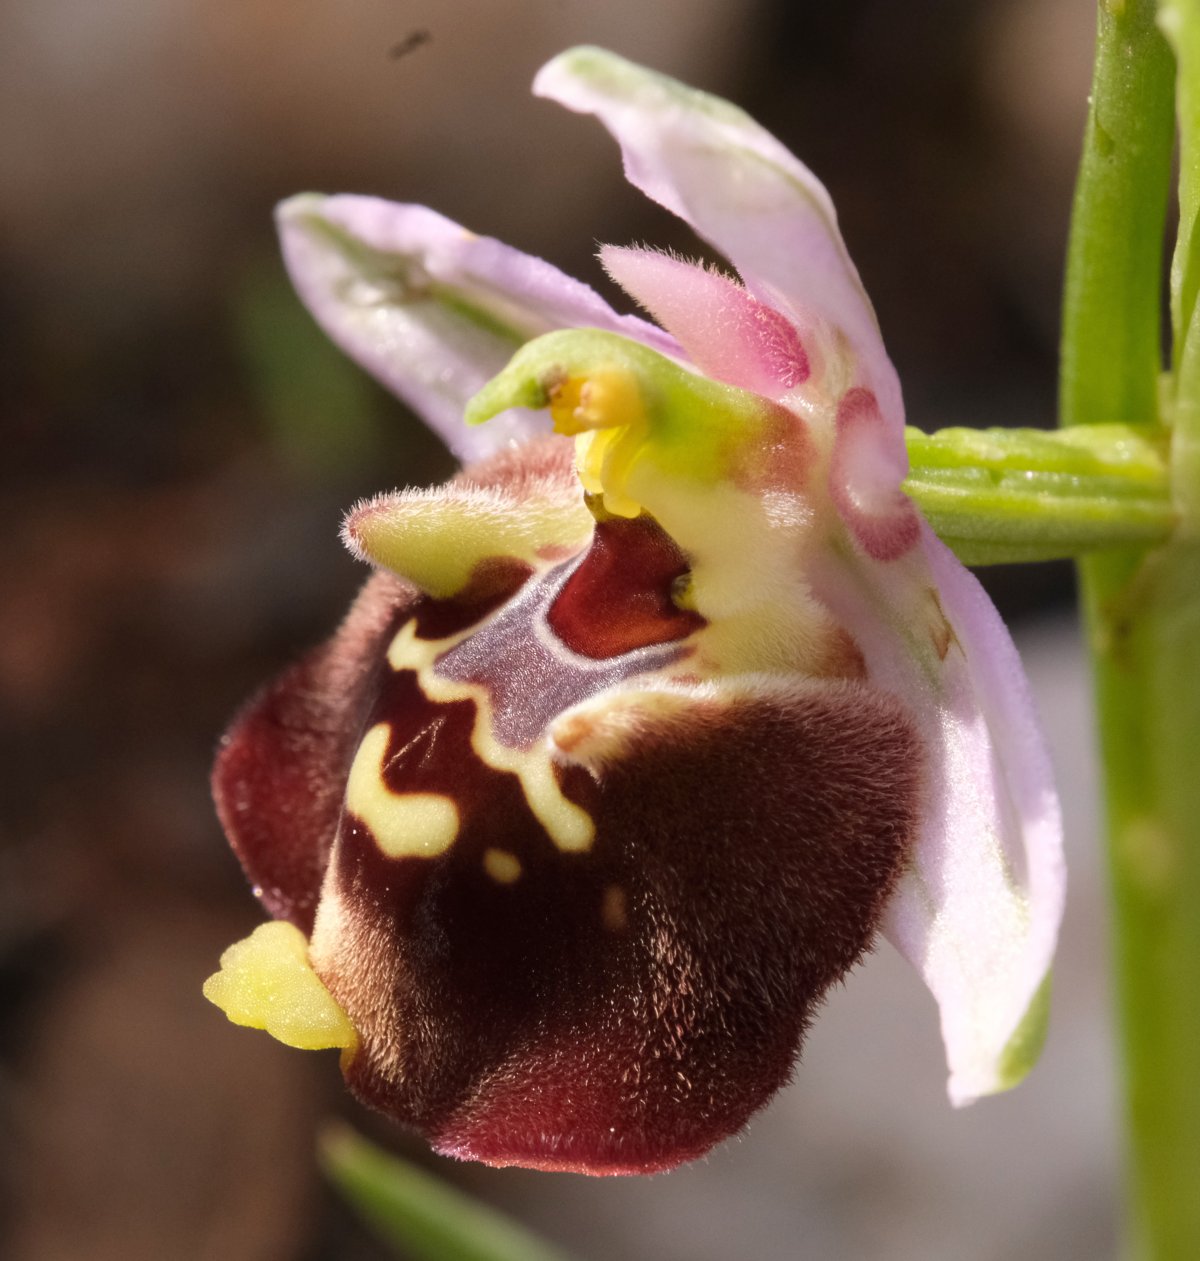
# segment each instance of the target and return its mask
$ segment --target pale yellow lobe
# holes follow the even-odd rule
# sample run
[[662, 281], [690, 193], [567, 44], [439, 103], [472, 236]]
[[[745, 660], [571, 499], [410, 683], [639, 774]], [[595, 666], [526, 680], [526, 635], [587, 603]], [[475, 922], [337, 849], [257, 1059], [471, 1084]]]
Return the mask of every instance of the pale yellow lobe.
[[514, 558], [534, 566], [548, 546], [575, 551], [587, 543], [594, 521], [579, 497], [529, 497], [518, 502], [494, 490], [450, 487], [431, 492], [410, 492], [401, 497], [367, 505], [353, 514], [346, 525], [349, 539], [366, 558], [404, 577], [435, 598], [448, 598], [465, 589], [479, 563], [495, 557]]
[[585, 767], [597, 776], [627, 756], [637, 738], [648, 729], [662, 731], [675, 721], [682, 731], [694, 724], [698, 705], [713, 705], [713, 698], [702, 686], [698, 689], [632, 688], [610, 691], [582, 702], [557, 717], [550, 726], [548, 734], [555, 754], [561, 759]]
[[391, 858], [432, 858], [446, 852], [457, 838], [459, 827], [458, 809], [450, 797], [434, 793], [394, 793], [384, 781], [384, 765], [390, 737], [389, 725], [381, 722], [369, 730], [359, 746], [349, 776], [346, 794], [346, 808], [367, 826], [381, 851]]
[[[527, 749], [513, 748], [498, 741], [493, 730], [491, 697], [482, 685], [438, 676], [433, 667], [439, 657], [473, 632], [473, 628], [439, 641], [422, 640], [416, 635], [414, 622], [402, 627], [389, 646], [387, 657], [392, 670], [413, 670], [423, 694], [434, 703], [451, 703], [467, 699], [475, 701], [476, 715], [471, 737], [472, 751], [491, 769], [517, 775], [529, 808], [555, 844], [562, 852], [584, 852], [590, 848], [596, 832], [590, 814], [564, 796], [555, 774], [548, 744], [544, 740]], [[351, 773], [351, 781], [364, 753], [361, 746]], [[364, 769], [364, 793], [373, 792]], [[383, 788], [381, 773], [374, 776]], [[376, 768], [383, 752], [377, 751]]]
[[512, 853], [496, 848], [488, 848], [483, 854], [483, 864], [485, 871], [490, 878], [499, 883], [508, 885], [516, 882], [522, 874], [522, 866], [520, 860]]
[[260, 925], [250, 937], [231, 946], [220, 958], [220, 970], [206, 981], [202, 992], [235, 1024], [264, 1030], [285, 1045], [306, 1050], [355, 1047], [358, 1038], [350, 1021], [313, 970], [308, 957], [308, 942], [299, 929], [283, 920]]
[[559, 849], [564, 852], [583, 852], [589, 849], [594, 839], [595, 827], [590, 815], [563, 795], [554, 772], [548, 747], [543, 743], [528, 751], [511, 749], [498, 743], [492, 734], [489, 720], [486, 737], [477, 744], [473, 736], [473, 743], [483, 760], [496, 769], [510, 771], [518, 775], [529, 807]]

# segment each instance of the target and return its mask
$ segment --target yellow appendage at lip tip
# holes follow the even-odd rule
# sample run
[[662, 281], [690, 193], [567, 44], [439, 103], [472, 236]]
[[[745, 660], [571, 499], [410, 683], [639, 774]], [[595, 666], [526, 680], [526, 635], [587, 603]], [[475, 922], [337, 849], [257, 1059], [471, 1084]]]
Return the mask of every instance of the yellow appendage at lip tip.
[[222, 1010], [232, 1023], [264, 1030], [285, 1045], [305, 1050], [355, 1047], [359, 1039], [349, 1019], [317, 976], [308, 959], [308, 941], [296, 926], [282, 920], [260, 925], [251, 936], [229, 947], [220, 958], [220, 970], [204, 983], [203, 995]]

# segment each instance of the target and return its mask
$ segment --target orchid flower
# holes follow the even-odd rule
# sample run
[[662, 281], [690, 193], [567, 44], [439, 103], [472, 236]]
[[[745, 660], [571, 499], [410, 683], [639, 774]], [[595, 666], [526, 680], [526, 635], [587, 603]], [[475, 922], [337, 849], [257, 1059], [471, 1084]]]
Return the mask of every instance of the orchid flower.
[[737, 108], [595, 49], [560, 55], [538, 74], [534, 91], [602, 121], [621, 146], [627, 178], [725, 256], [739, 278], [650, 249], [602, 248], [605, 270], [656, 322], [614, 312], [596, 293], [549, 266], [421, 208], [357, 196], [298, 196], [279, 209], [284, 254], [298, 292], [330, 337], [424, 417], [466, 465], [445, 488], [388, 493], [353, 508], [344, 527], [349, 548], [376, 569], [335, 637], [251, 702], [224, 740], [213, 777], [220, 818], [272, 922], [227, 952], [205, 992], [233, 1018], [300, 1047], [341, 1046], [343, 1073], [359, 1098], [424, 1133], [439, 1152], [496, 1163], [607, 1174], [659, 1170], [699, 1156], [740, 1127], [789, 1077], [813, 1011], [882, 931], [918, 969], [938, 1003], [956, 1105], [1014, 1084], [1038, 1054], [1064, 886], [1057, 798], [1023, 674], [1010, 638], [980, 586], [931, 532], [901, 488], [907, 466], [900, 386], [824, 187], [784, 148]]

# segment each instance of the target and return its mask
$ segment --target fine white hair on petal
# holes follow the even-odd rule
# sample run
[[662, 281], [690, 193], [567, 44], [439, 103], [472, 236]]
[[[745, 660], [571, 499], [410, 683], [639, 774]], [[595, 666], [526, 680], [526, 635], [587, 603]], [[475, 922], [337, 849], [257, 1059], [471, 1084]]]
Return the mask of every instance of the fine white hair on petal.
[[775, 308], [760, 302], [738, 282], [714, 268], [684, 260], [660, 251], [603, 246], [599, 254], [606, 271], [679, 341], [699, 369], [716, 379], [776, 400], [803, 385], [810, 377], [810, 359], [797, 328]]

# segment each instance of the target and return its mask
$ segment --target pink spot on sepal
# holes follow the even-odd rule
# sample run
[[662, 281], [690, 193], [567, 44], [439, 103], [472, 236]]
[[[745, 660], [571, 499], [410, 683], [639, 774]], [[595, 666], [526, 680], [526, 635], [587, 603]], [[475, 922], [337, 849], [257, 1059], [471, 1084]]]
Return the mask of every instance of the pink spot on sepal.
[[916, 545], [920, 536], [920, 521], [915, 506], [900, 487], [907, 473], [907, 458], [902, 441], [893, 442], [873, 391], [856, 386], [845, 393], [837, 408], [835, 438], [829, 473], [829, 488], [832, 499], [856, 541], [872, 559], [880, 561], [896, 560]]

